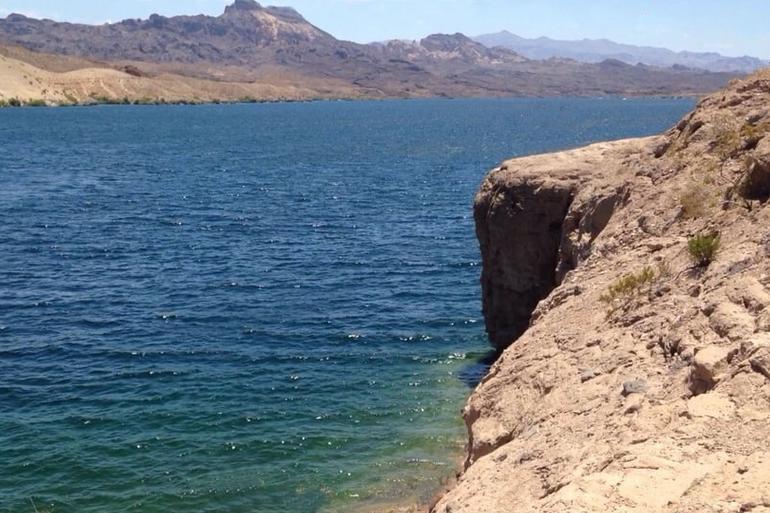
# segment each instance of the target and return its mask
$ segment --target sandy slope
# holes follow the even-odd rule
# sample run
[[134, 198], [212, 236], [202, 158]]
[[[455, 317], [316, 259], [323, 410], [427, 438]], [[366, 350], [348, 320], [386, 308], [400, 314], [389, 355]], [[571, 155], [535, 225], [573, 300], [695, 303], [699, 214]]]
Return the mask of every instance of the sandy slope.
[[[54, 104], [85, 103], [106, 99], [114, 100], [149, 101], [163, 100], [171, 102], [187, 101], [191, 102], [232, 101], [248, 98], [258, 100], [300, 100], [318, 98], [354, 97], [364, 96], [364, 92], [333, 80], [325, 81], [316, 79], [311, 81], [295, 75], [286, 75], [278, 77], [269, 84], [260, 82], [231, 82], [200, 79], [168, 73], [162, 73], [151, 76], [137, 76], [95, 62], [72, 60], [59, 68], [76, 68], [66, 71], [50, 70], [43, 67], [55, 68], [55, 59], [29, 52], [0, 52], [0, 100], [19, 99], [23, 101], [42, 100]], [[20, 57], [32, 61], [35, 65], [15, 57]]]

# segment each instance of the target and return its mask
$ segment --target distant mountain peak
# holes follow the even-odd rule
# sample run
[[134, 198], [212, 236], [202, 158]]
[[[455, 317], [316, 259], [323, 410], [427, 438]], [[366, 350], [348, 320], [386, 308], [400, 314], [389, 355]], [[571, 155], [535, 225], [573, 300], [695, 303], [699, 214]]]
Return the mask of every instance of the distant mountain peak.
[[432, 34], [421, 40], [420, 44], [425, 47], [431, 50], [453, 50], [466, 45], [476, 45], [478, 44], [468, 37], [460, 33], [453, 34]]
[[308, 24], [307, 20], [298, 12], [294, 8], [288, 7], [264, 6], [254, 0], [235, 0], [234, 3], [226, 7], [222, 17], [230, 19], [247, 19], [252, 20], [257, 17], [270, 16], [287, 23], [302, 24]]
[[245, 11], [258, 10], [262, 9], [261, 4], [254, 0], [235, 0], [233, 4], [226, 7], [225, 9], [225, 13], [236, 11]]
[[30, 18], [25, 15], [18, 13], [10, 13], [5, 19], [9, 22], [20, 22], [29, 20]]

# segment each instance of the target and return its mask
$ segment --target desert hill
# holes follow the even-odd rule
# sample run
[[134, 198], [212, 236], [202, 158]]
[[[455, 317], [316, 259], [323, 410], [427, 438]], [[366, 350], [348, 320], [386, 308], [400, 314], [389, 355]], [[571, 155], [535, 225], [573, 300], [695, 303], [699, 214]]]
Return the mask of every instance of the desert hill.
[[[97, 62], [99, 67], [128, 71], [137, 78], [153, 79], [154, 86], [140, 87], [143, 93], [196, 100], [195, 96], [184, 92], [195, 84], [182, 77], [242, 85], [222, 87], [227, 91], [244, 89], [262, 100], [283, 97], [345, 97], [512, 96], [640, 94], [701, 94], [721, 87], [736, 74], [626, 64], [615, 59], [591, 64], [566, 59], [532, 60], [506, 48], [489, 48], [463, 35], [436, 34], [414, 42], [395, 41], [384, 44], [360, 44], [339, 40], [309, 22], [293, 9], [284, 7], [265, 7], [252, 0], [237, 0], [218, 16], [151, 16], [145, 20], [132, 19], [96, 26], [34, 19], [14, 13], [0, 20], [0, 44], [10, 48], [23, 48], [30, 52], [5, 50], [6, 56], [52, 72], [77, 71], [94, 66], [77, 61]], [[88, 98], [111, 93], [113, 86], [88, 91], [94, 82], [87, 77], [79, 87]], [[215, 96], [216, 87], [206, 82], [198, 96], [201, 100]], [[131, 97], [136, 81], [125, 81], [123, 93]], [[0, 94], [8, 98], [10, 92], [0, 82]], [[55, 59], [49, 56], [62, 56], [64, 64], [51, 64]], [[267, 85], [273, 88], [270, 93], [259, 94]]]
[[298, 74], [274, 73], [268, 82], [236, 82], [206, 79], [161, 71], [141, 72], [133, 65], [122, 66], [73, 58], [59, 61], [58, 56], [30, 52], [15, 48], [0, 47], [0, 104], [18, 100], [23, 103], [41, 104], [137, 103], [188, 102], [305, 100], [331, 98], [355, 98], [363, 96], [362, 92], [340, 81], [332, 79], [309, 79]]

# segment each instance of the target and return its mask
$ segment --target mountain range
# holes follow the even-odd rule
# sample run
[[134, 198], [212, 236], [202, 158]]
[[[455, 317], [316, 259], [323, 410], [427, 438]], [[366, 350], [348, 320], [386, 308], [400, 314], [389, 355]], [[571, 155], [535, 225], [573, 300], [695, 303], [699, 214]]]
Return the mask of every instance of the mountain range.
[[587, 39], [571, 41], [551, 39], [546, 37], [530, 39], [521, 37], [508, 31], [478, 36], [473, 39], [491, 48], [497, 47], [510, 49], [530, 59], [566, 58], [588, 63], [597, 63], [610, 58], [633, 65], [640, 64], [662, 67], [681, 66], [718, 72], [749, 73], [768, 66], [770, 62], [751, 56], [735, 57], [727, 57], [717, 53], [677, 52], [664, 48], [623, 44], [605, 39]]
[[[16, 95], [42, 94], [49, 102], [71, 97], [80, 102], [92, 98], [135, 98], [140, 95], [175, 100], [205, 101], [239, 99], [245, 96], [261, 99], [429, 97], [442, 96], [581, 95], [698, 94], [717, 89], [734, 77], [735, 73], [627, 64], [616, 58], [590, 64], [571, 59], [533, 59], [515, 51], [498, 46], [491, 48], [460, 34], [436, 34], [414, 42], [394, 41], [376, 44], [361, 44], [340, 40], [310, 23], [292, 8], [263, 6], [253, 0], [237, 0], [218, 16], [150, 16], [147, 20], [133, 19], [97, 26], [35, 19], [14, 13], [0, 20], [0, 51], [8, 64], [0, 69], [0, 79], [30, 65], [43, 71], [25, 70], [38, 78], [34, 80], [17, 80]], [[12, 94], [2, 86], [12, 81], [7, 78], [0, 81], [0, 100]], [[32, 90], [23, 89], [28, 82]]]

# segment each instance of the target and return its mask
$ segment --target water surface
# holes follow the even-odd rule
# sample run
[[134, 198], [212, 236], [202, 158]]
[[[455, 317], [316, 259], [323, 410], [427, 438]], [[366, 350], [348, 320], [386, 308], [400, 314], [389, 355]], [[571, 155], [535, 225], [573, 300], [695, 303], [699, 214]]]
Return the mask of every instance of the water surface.
[[472, 224], [471, 199], [485, 171], [506, 157], [661, 131], [692, 107], [692, 101], [667, 99], [511, 100], [404, 101], [216, 106], [102, 107], [0, 110], [0, 445], [0, 513], [53, 509], [57, 513], [152, 512], [329, 512], [373, 501], [428, 496], [453, 469], [465, 436], [458, 413], [481, 369], [476, 360], [487, 352], [478, 296], [479, 257]]

